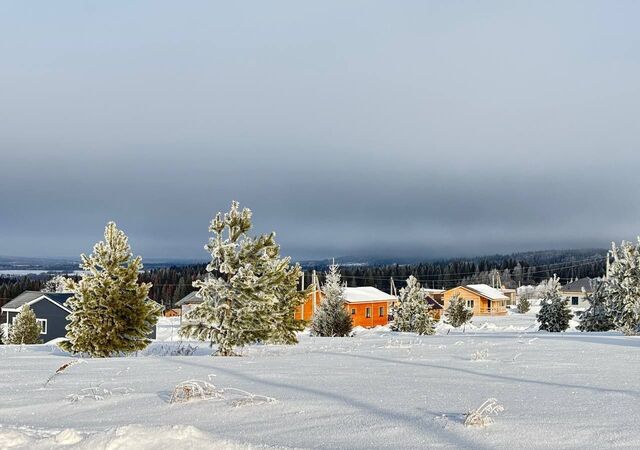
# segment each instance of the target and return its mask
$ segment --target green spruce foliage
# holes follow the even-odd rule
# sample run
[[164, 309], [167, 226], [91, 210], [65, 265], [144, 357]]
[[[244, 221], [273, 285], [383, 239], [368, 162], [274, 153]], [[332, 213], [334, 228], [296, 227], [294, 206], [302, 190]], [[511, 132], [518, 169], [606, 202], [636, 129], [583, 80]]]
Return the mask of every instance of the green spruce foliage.
[[345, 307], [344, 292], [344, 288], [341, 279], [339, 268], [336, 264], [332, 264], [329, 268], [325, 283], [321, 289], [323, 296], [320, 306], [315, 313], [312, 322], [312, 331], [314, 335], [327, 337], [334, 336], [338, 337], [347, 336], [351, 333], [353, 325], [351, 316]]
[[79, 282], [69, 281], [68, 289], [74, 294], [66, 303], [72, 312], [68, 317], [66, 340], [61, 343], [62, 349], [75, 353], [84, 353], [96, 357], [106, 357], [121, 353], [126, 354], [144, 349], [150, 342], [149, 336], [152, 332], [162, 311], [162, 307], [147, 297], [151, 285], [144, 283], [138, 285], [138, 275], [143, 267], [141, 257], [133, 258], [127, 236], [117, 228], [115, 223], [111, 222], [105, 227], [104, 240], [96, 244], [91, 255], [81, 255], [81, 268], [86, 272]]
[[612, 259], [606, 279], [605, 292], [608, 313], [612, 318], [615, 328], [628, 335], [640, 334], [640, 236], [636, 244], [624, 241], [619, 247], [613, 244], [608, 256]]
[[218, 213], [212, 221], [208, 230], [213, 234], [205, 248], [211, 253], [211, 261], [206, 267], [207, 274], [204, 280], [198, 280], [193, 283], [203, 301], [186, 314], [180, 335], [209, 342], [211, 346], [217, 345], [217, 355], [224, 356], [236, 355], [234, 348], [257, 342], [272, 342], [292, 344], [297, 342], [296, 332], [303, 329], [305, 322], [293, 319], [295, 308], [304, 303], [306, 292], [297, 289], [302, 272], [298, 265], [292, 266], [289, 258], [280, 258], [280, 250], [275, 240], [275, 233], [261, 235], [254, 238], [249, 236], [252, 214], [248, 208], [240, 210], [238, 203], [234, 201], [229, 212], [224, 214]]
[[38, 323], [34, 311], [27, 305], [23, 305], [19, 313], [16, 317], [15, 321], [10, 327], [8, 341], [9, 344], [36, 344], [41, 342], [40, 337], [41, 327]]
[[604, 283], [601, 281], [597, 281], [594, 291], [587, 296], [589, 306], [580, 317], [580, 325], [577, 327], [580, 331], [587, 332], [609, 331], [615, 328], [611, 315], [609, 312], [604, 294]]
[[560, 291], [561, 286], [558, 277], [555, 275], [546, 282], [545, 291], [542, 300], [542, 306], [536, 317], [541, 326], [538, 329], [551, 332], [559, 332], [566, 331], [569, 327], [569, 323], [573, 316], [569, 307], [567, 299], [562, 299]]
[[521, 296], [518, 300], [517, 304], [517, 308], [516, 308], [518, 313], [523, 314], [527, 313], [530, 310], [531, 304], [527, 297], [525, 296]]
[[391, 327], [393, 331], [410, 332], [414, 332], [420, 335], [431, 335], [435, 333], [435, 321], [433, 318], [430, 306], [426, 300], [420, 284], [414, 276], [411, 276], [407, 279], [406, 286], [400, 290], [400, 294], [399, 301], [394, 309], [393, 320]]
[[450, 299], [449, 305], [445, 311], [445, 322], [456, 328], [463, 326], [470, 322], [473, 316], [473, 311], [465, 305], [465, 300], [456, 295]]

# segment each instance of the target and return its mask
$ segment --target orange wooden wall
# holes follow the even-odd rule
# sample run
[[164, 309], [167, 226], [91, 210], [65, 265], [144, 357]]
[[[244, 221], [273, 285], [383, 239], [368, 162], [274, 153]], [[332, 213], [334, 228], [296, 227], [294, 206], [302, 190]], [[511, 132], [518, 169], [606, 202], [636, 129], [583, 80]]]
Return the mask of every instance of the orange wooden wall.
[[445, 310], [449, 306], [451, 298], [457, 295], [464, 300], [473, 300], [474, 304], [473, 311], [474, 315], [481, 315], [481, 308], [484, 309], [488, 308], [488, 303], [487, 299], [461, 286], [459, 287], [453, 288], [447, 291], [443, 294], [444, 306]]
[[[386, 325], [388, 322], [389, 304], [386, 300], [379, 302], [345, 304], [345, 307], [351, 315], [354, 328], [358, 326], [370, 328], [380, 325]], [[298, 307], [295, 313], [295, 319], [302, 320], [311, 321], [313, 316], [313, 293], [308, 296], [307, 300], [302, 306]], [[316, 308], [318, 307], [322, 299], [321, 291], [317, 291], [315, 296]], [[367, 308], [370, 308], [371, 317], [367, 317]], [[380, 317], [380, 308], [383, 308], [382, 315]], [[355, 309], [355, 314], [352, 313]]]

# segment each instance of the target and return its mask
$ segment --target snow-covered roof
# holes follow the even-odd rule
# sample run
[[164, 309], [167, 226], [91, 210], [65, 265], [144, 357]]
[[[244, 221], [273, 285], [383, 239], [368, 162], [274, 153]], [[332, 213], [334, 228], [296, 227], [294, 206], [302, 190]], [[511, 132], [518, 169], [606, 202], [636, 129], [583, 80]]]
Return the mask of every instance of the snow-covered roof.
[[468, 288], [491, 300], [508, 300], [508, 297], [504, 295], [501, 291], [490, 286], [485, 284], [472, 284], [465, 286]]
[[589, 293], [594, 291], [595, 285], [596, 280], [586, 277], [584, 278], [578, 279], [565, 285], [561, 287], [561, 292], [581, 292], [584, 288], [584, 291]]
[[33, 304], [37, 299], [45, 298], [63, 308], [67, 299], [74, 295], [71, 293], [56, 293], [36, 291], [25, 291], [19, 295], [2, 307], [3, 310], [16, 310], [27, 304]]
[[179, 306], [181, 306], [185, 305], [201, 303], [203, 302], [202, 298], [197, 296], [197, 295], [199, 291], [192, 291], [181, 299], [174, 305]]
[[423, 288], [422, 288], [422, 291], [428, 294], [438, 294], [443, 293], [446, 291], [443, 289]]
[[344, 295], [346, 303], [364, 303], [388, 301], [397, 301], [397, 297], [388, 294], [374, 287], [346, 287], [344, 291]]

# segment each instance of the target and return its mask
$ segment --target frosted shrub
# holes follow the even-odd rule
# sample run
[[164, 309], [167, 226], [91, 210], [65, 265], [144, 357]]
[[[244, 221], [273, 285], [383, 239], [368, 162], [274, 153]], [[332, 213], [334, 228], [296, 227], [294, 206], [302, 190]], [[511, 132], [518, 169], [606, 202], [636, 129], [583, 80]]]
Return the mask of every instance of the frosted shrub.
[[473, 311], [465, 306], [465, 301], [456, 295], [450, 301], [445, 313], [445, 323], [449, 324], [456, 328], [462, 326], [471, 321], [473, 315]]
[[558, 277], [555, 275], [547, 281], [542, 300], [542, 307], [536, 317], [541, 326], [538, 329], [551, 332], [561, 332], [566, 331], [569, 327], [569, 322], [573, 316], [566, 300], [562, 300], [560, 292], [560, 283]]
[[521, 297], [520, 297], [517, 303], [517, 312], [521, 314], [525, 314], [526, 313], [530, 310], [531, 304], [528, 298], [524, 296], [523, 296]]
[[348, 336], [352, 330], [352, 320], [351, 316], [345, 307], [344, 292], [338, 265], [332, 264], [326, 278], [325, 284], [321, 288], [324, 297], [312, 320], [312, 331], [314, 335], [328, 337], [339, 337]]
[[479, 408], [468, 412], [465, 416], [464, 425], [470, 427], [484, 427], [494, 422], [492, 416], [496, 415], [504, 410], [503, 406], [499, 404], [495, 398], [490, 398], [483, 403]]
[[26, 303], [21, 309], [14, 322], [9, 329], [9, 333], [8, 344], [36, 344], [41, 342], [40, 337], [41, 328], [37, 321], [36, 316], [32, 309]]
[[612, 245], [612, 249], [607, 257], [612, 259], [606, 279], [605, 291], [607, 312], [613, 321], [615, 328], [628, 335], [640, 334], [640, 236], [637, 243], [623, 241], [620, 246]]
[[435, 322], [432, 315], [430, 306], [426, 301], [419, 282], [414, 276], [410, 276], [407, 280], [407, 285], [400, 290], [400, 296], [398, 304], [394, 311], [393, 319], [392, 330], [403, 332], [414, 332], [420, 335], [431, 335], [435, 333]]
[[178, 403], [183, 403], [195, 400], [223, 399], [223, 391], [207, 381], [197, 380], [188, 380], [178, 384], [174, 389], [170, 401], [171, 404]]
[[485, 349], [474, 352], [472, 355], [472, 359], [475, 361], [483, 360], [487, 360], [489, 354], [488, 349]]
[[207, 381], [193, 379], [183, 382], [177, 385], [174, 389], [169, 404], [184, 403], [196, 400], [215, 400], [228, 402], [231, 406], [236, 407], [247, 405], [265, 403], [272, 403], [276, 401], [274, 398], [266, 396], [254, 394], [240, 389], [232, 388], [219, 388]]

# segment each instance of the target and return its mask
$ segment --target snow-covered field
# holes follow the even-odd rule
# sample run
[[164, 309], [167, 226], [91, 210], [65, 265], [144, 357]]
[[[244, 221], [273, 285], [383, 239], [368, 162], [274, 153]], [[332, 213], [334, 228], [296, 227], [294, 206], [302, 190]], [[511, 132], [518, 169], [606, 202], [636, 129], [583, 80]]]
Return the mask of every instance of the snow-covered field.
[[[464, 333], [440, 325], [437, 336], [419, 336], [392, 332], [386, 329], [358, 330], [354, 338], [314, 338], [303, 334], [298, 346], [250, 346], [242, 357], [209, 357], [210, 349], [202, 343], [192, 356], [166, 356], [178, 347], [179, 342], [157, 342], [136, 357], [86, 360], [69, 368], [44, 385], [59, 366], [74, 359], [52, 346], [0, 346], [0, 448], [65, 448], [117, 449], [208, 448], [427, 448], [434, 447], [487, 449], [640, 447], [640, 339], [613, 333], [537, 333], [533, 314], [491, 318], [476, 318]], [[276, 399], [273, 403], [228, 390], [224, 398], [169, 404], [174, 385], [190, 379], [206, 380], [223, 389], [233, 388]], [[505, 407], [487, 428], [464, 428], [464, 413], [492, 397]], [[160, 329], [159, 338], [171, 340], [172, 324], [165, 320]]]

